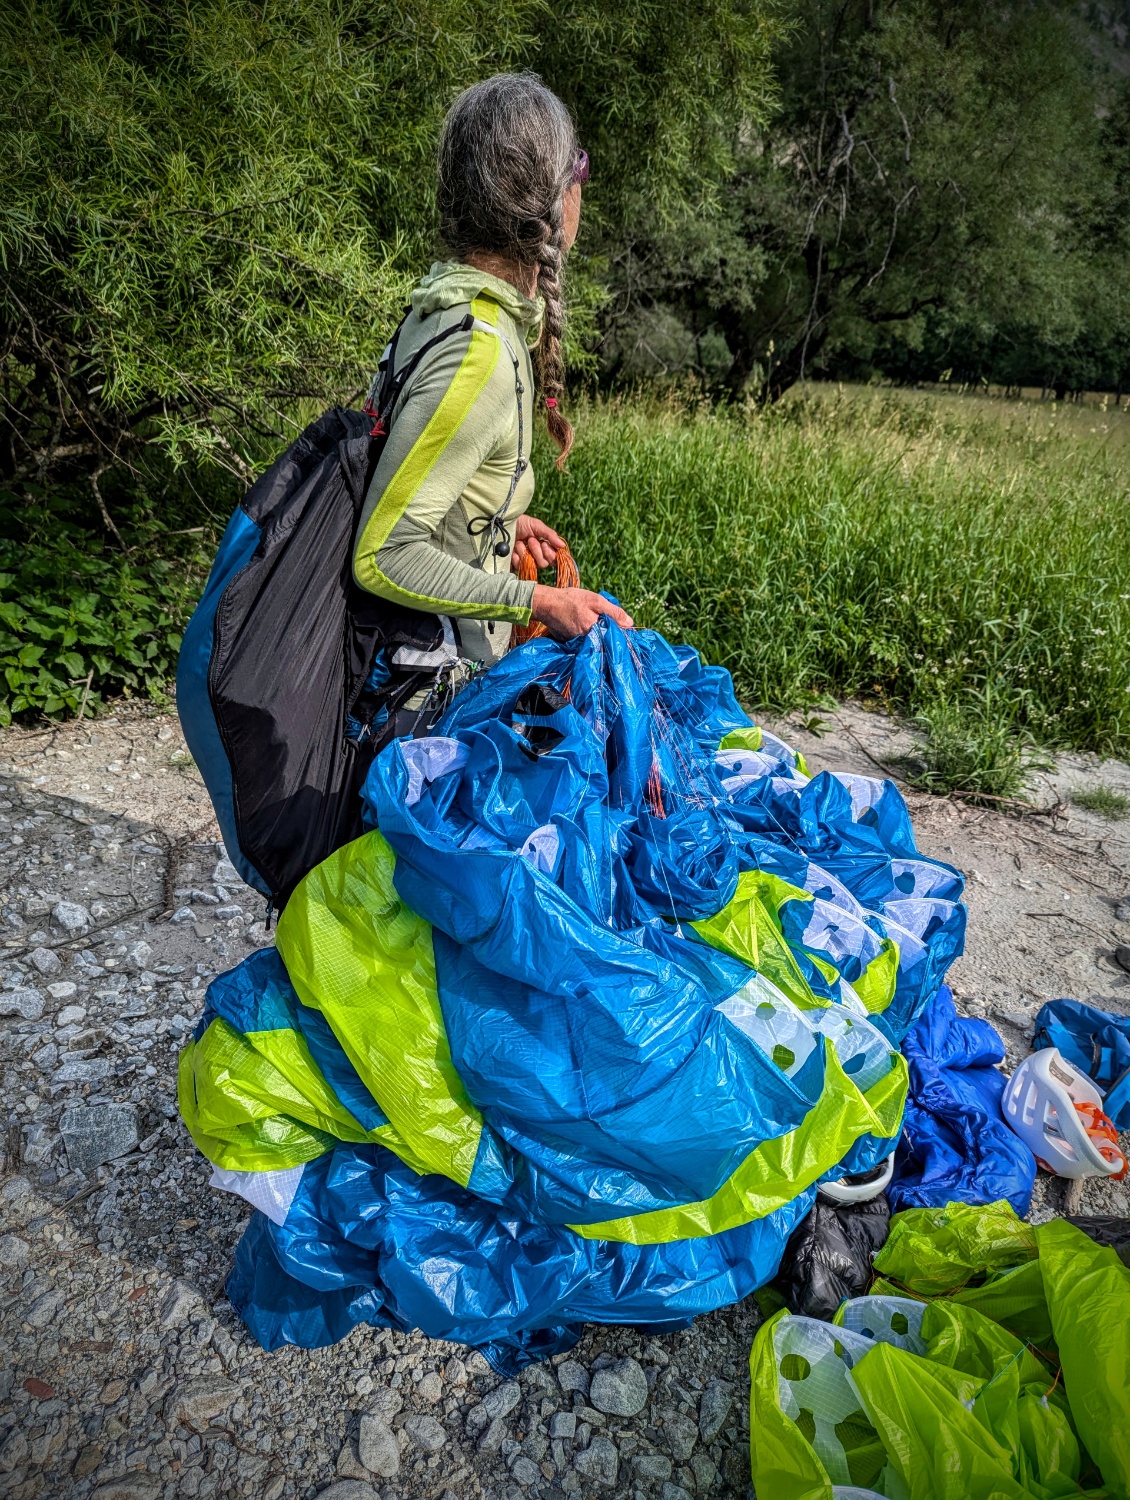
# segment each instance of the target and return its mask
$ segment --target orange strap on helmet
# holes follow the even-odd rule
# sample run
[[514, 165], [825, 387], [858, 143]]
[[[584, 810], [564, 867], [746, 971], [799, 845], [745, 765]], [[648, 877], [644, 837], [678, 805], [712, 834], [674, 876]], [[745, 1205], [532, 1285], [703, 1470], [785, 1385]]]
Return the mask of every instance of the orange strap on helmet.
[[[560, 588], [578, 587], [580, 582], [579, 573], [575, 560], [567, 544], [562, 544], [555, 557], [556, 575], [555, 587]], [[511, 643], [515, 647], [546, 634], [546, 627], [542, 623], [531, 620], [528, 624], [515, 626], [512, 632]], [[536, 565], [527, 548], [519, 560], [518, 577], [523, 581], [537, 582], [538, 572]]]
[[1121, 1162], [1121, 1169], [1113, 1174], [1113, 1180], [1118, 1181], [1125, 1179], [1130, 1166], [1118, 1143], [1118, 1135], [1113, 1123], [1097, 1105], [1089, 1102], [1075, 1102], [1075, 1109], [1084, 1118], [1088, 1134], [1105, 1160], [1112, 1163]]

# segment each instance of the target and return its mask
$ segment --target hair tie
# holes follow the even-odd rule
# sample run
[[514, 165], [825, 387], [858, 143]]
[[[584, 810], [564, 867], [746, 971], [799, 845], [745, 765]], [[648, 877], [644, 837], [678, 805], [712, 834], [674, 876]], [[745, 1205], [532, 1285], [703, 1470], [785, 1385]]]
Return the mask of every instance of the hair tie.
[[549, 409], [555, 409], [558, 405], [557, 399], [552, 397], [547, 397], [545, 400], [545, 406]]

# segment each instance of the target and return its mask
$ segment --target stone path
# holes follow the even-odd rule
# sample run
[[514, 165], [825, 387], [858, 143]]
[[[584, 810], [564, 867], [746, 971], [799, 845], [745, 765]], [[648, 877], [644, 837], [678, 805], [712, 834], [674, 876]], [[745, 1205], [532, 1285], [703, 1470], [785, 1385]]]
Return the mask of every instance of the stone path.
[[[269, 939], [261, 898], [241, 885], [218, 844], [206, 797], [172, 718], [123, 711], [95, 726], [0, 733], [0, 1398], [0, 1496], [149, 1500], [233, 1495], [265, 1500], [450, 1500], [628, 1496], [656, 1500], [748, 1494], [746, 1358], [759, 1315], [752, 1300], [663, 1339], [594, 1326], [570, 1355], [504, 1382], [465, 1347], [362, 1329], [329, 1351], [263, 1353], [246, 1336], [223, 1297], [224, 1280], [248, 1211], [240, 1200], [215, 1191], [175, 1112], [175, 1059], [211, 978]], [[1130, 1013], [1130, 980], [1109, 957], [1130, 932], [1115, 911], [1130, 890], [1130, 827], [1068, 809], [1062, 817], [1013, 819], [937, 798], [910, 797], [923, 850], [961, 866], [969, 874], [970, 943], [952, 977], [962, 1006], [999, 1027], [1015, 1062], [1026, 1053], [1033, 1013], [1046, 998], [1066, 993]], [[803, 748], [811, 763], [874, 773], [906, 744], [899, 726], [849, 707], [819, 740], [792, 723], [775, 727]], [[1128, 768], [1076, 758], [1040, 789], [1045, 802], [1074, 785], [1130, 786]], [[1130, 1213], [1126, 1185], [1088, 1183], [1083, 1211]], [[1041, 1179], [1034, 1216], [1061, 1211], [1063, 1183]]]

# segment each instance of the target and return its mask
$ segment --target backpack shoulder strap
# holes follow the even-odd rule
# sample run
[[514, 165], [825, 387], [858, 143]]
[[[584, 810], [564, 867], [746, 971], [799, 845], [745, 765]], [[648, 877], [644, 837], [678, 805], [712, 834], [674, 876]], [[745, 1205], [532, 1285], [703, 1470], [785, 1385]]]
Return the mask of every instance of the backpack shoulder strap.
[[400, 370], [395, 370], [395, 357], [398, 340], [411, 309], [402, 320], [382, 355], [364, 407], [365, 412], [375, 420], [371, 435], [377, 437], [387, 433], [396, 403], [405, 386], [428, 353], [456, 333], [468, 332], [478, 324], [470, 312], [457, 322], [442, 330], [424, 343]]

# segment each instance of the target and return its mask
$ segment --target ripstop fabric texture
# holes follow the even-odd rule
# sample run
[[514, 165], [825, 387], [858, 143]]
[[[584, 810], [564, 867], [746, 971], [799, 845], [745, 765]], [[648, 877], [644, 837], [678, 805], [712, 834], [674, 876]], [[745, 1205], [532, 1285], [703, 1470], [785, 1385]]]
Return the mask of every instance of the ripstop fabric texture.
[[[1102, 1247], [1062, 1219], [1033, 1228], [1020, 1222], [1006, 1203], [910, 1211], [893, 1218], [891, 1238], [878, 1260], [894, 1262], [907, 1278], [898, 1286], [878, 1281], [870, 1295], [843, 1302], [832, 1324], [782, 1312], [758, 1331], [751, 1354], [751, 1455], [755, 1492], [773, 1500], [832, 1500], [852, 1484], [865, 1496], [903, 1500], [1049, 1500], [1082, 1495], [1124, 1500], [1130, 1495], [1130, 1345], [1125, 1332], [1130, 1311], [1130, 1272], [1111, 1249]], [[953, 1274], [982, 1284], [986, 1294], [978, 1306], [939, 1285]], [[1014, 1293], [998, 1290], [1021, 1272], [1029, 1284], [1030, 1312], [1022, 1317]]]
[[898, 1043], [934, 998], [965, 933], [959, 874], [918, 854], [905, 805], [892, 784], [860, 777], [809, 776], [798, 755], [753, 724], [737, 703], [728, 674], [649, 631], [624, 632], [607, 620], [575, 642], [531, 641], [470, 682], [426, 739], [393, 741], [375, 760], [363, 788], [363, 834], [325, 859], [296, 888], [279, 922], [277, 943], [216, 980], [180, 1067], [180, 1110], [201, 1151], [256, 1208], [228, 1292], [263, 1345], [328, 1343], [359, 1322], [411, 1327], [480, 1346], [501, 1370], [569, 1346], [586, 1320], [669, 1327], [748, 1294], [772, 1276], [822, 1177], [868, 1170], [888, 1154], [900, 1131], [908, 1077]]

